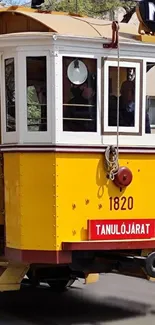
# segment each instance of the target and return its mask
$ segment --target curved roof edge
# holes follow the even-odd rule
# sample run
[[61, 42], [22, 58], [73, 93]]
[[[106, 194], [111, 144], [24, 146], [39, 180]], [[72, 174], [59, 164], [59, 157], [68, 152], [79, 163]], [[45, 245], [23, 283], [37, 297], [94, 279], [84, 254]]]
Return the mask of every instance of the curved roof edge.
[[[80, 36], [78, 37], [102, 38], [111, 40], [112, 36], [112, 21], [108, 21], [87, 17], [82, 16], [69, 13], [62, 12], [48, 11], [43, 11], [26, 7], [18, 6], [12, 6], [4, 8], [0, 8], [0, 15], [5, 14], [12, 13], [16, 15], [15, 20], [17, 19], [17, 15], [23, 16], [23, 18], [26, 17], [34, 21], [36, 21], [43, 25], [47, 27], [48, 30], [54, 32], [58, 34]], [[135, 41], [136, 37], [138, 33], [137, 26], [130, 24], [120, 23], [120, 41]], [[20, 28], [18, 32], [21, 32]], [[31, 32], [31, 30], [28, 31]]]

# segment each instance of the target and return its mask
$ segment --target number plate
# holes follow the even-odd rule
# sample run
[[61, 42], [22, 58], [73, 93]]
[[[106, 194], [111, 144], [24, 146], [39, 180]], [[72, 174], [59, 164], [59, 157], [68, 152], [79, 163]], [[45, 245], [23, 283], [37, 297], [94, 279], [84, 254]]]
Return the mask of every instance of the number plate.
[[153, 219], [146, 219], [134, 220], [136, 219], [131, 220], [127, 219], [129, 220], [88, 220], [88, 232], [89, 240], [112, 240], [133, 239], [149, 239], [155, 237], [155, 220]]

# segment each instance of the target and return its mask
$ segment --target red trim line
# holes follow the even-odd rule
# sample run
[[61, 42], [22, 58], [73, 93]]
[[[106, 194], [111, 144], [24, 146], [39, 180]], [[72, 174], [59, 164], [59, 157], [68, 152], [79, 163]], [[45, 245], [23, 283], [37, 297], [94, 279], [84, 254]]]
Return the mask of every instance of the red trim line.
[[105, 251], [110, 250], [128, 250], [133, 249], [131, 250], [142, 249], [154, 249], [155, 247], [155, 240], [151, 240], [153, 241], [132, 241], [122, 242], [118, 241], [104, 242], [96, 242], [92, 241], [88, 242], [66, 242], [62, 243], [62, 247], [64, 251], [73, 251], [86, 250], [84, 251], [90, 250], [94, 251], [95, 250], [101, 250]]
[[100, 250], [104, 251], [113, 250], [126, 250], [149, 249], [155, 249], [155, 240], [150, 241], [135, 241], [121, 242], [117, 241], [111, 242], [96, 242], [92, 241], [84, 242], [68, 242], [62, 243], [62, 247], [63, 251], [50, 251], [28, 250], [23, 250], [5, 247], [5, 258], [8, 260], [18, 262], [31, 264], [35, 263], [42, 264], [40, 263], [47, 264], [68, 264], [72, 263], [72, 251], [91, 251], [89, 250], [95, 251]]
[[69, 264], [73, 261], [72, 260], [71, 252], [59, 251], [49, 251], [29, 250], [23, 250], [11, 248], [6, 247], [5, 252], [5, 257], [6, 259], [18, 262], [22, 262], [30, 264], [34, 263], [61, 264]]

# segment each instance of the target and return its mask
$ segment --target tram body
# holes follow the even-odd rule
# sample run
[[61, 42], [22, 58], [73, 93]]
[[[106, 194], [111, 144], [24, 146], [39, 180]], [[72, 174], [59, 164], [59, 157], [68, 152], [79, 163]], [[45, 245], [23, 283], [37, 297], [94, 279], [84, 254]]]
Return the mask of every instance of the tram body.
[[[18, 290], [25, 275], [27, 275], [31, 283], [47, 282], [51, 286], [66, 286], [69, 281], [81, 276], [87, 282], [95, 280], [98, 273], [111, 272], [136, 276], [150, 279], [155, 277], [154, 265], [155, 235], [154, 186], [155, 137], [153, 125], [154, 112], [151, 103], [150, 131], [146, 131], [146, 105], [149, 113], [148, 99], [154, 100], [152, 87], [155, 62], [154, 57], [155, 51], [154, 36], [138, 35], [137, 27], [124, 24], [120, 24], [119, 54], [116, 44], [111, 40], [112, 34], [111, 23], [98, 20], [53, 13], [41, 13], [37, 11], [18, 7], [0, 10], [1, 22], [0, 32], [1, 76], [1, 138], [0, 153], [1, 157], [0, 198], [0, 223], [1, 249], [0, 266], [2, 271], [0, 278], [0, 291]], [[118, 114], [119, 96], [123, 94], [122, 85], [128, 77], [127, 83], [134, 86], [134, 110], [130, 107], [134, 116], [134, 121], [131, 125], [122, 123], [118, 128], [117, 121], [122, 118]], [[80, 94], [92, 93], [91, 102], [85, 94], [85, 102], [79, 101]], [[112, 105], [114, 109], [111, 115], [110, 111]], [[79, 69], [77, 75], [73, 69]], [[120, 88], [116, 87], [118, 80]], [[72, 102], [75, 96], [77, 101]]]

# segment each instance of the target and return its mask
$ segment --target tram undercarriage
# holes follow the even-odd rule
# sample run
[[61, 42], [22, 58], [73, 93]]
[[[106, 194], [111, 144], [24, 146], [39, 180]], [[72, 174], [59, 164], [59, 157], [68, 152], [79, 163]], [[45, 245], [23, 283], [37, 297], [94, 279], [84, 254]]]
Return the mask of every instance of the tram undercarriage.
[[85, 283], [90, 283], [98, 281], [98, 275], [102, 273], [113, 273], [132, 276], [146, 279], [155, 278], [155, 252], [151, 252], [147, 257], [142, 255], [147, 252], [138, 250], [136, 251], [128, 251], [128, 255], [126, 251], [99, 252], [72, 252], [72, 263], [69, 265], [59, 265], [55, 266], [45, 265], [30, 265], [30, 268], [27, 274], [31, 285], [35, 286], [42, 282], [48, 283], [53, 289], [62, 289], [73, 284], [76, 279], [80, 278], [85, 280]]
[[21, 284], [26, 284], [33, 287], [37, 287], [41, 282], [49, 285], [53, 291], [62, 291], [66, 288], [71, 286], [78, 278], [84, 280], [85, 284], [96, 282], [99, 278], [99, 274], [113, 273], [132, 276], [149, 280], [155, 278], [155, 252], [151, 252], [146, 256], [148, 252], [139, 250], [135, 251], [120, 251], [110, 251], [90, 252], [86, 251], [80, 252], [72, 252], [72, 263], [68, 265], [38, 264], [32, 264], [28, 265], [16, 263], [9, 263], [1, 258], [0, 265], [0, 291], [20, 290]]

